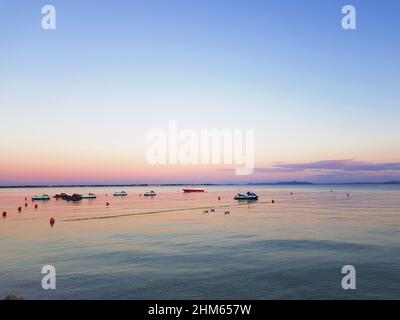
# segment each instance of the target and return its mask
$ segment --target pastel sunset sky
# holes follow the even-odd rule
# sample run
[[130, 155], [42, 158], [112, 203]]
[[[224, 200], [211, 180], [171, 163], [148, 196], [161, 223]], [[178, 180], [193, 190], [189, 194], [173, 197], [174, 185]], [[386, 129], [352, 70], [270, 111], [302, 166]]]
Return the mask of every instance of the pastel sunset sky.
[[[41, 184], [131, 183], [210, 183], [297, 180], [319, 182], [387, 181], [400, 179], [400, 1], [392, 0], [377, 1], [213, 0], [80, 1], [72, 0], [33, 1], [13, 0], [0, 0], [0, 185]], [[154, 128], [167, 129], [169, 121], [177, 121], [180, 128], [255, 129], [255, 170], [251, 176], [235, 176], [231, 166], [217, 165], [151, 165], [146, 162], [147, 132]], [[357, 30], [344, 30], [341, 26], [341, 7], [351, 2], [357, 9]], [[48, 3], [56, 7], [57, 29], [50, 31], [41, 29], [41, 7]]]

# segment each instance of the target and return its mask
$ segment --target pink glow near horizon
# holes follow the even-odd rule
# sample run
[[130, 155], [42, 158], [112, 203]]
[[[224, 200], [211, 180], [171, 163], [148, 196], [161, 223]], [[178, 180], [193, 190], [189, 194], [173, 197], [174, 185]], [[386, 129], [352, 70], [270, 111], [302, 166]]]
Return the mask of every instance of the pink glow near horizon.
[[[308, 164], [303, 164], [311, 169], [287, 170], [277, 169], [273, 167], [259, 168], [250, 176], [235, 176], [232, 166], [192, 165], [158, 165], [152, 166], [143, 164], [139, 165], [96, 165], [71, 163], [70, 165], [61, 164], [33, 163], [29, 165], [9, 164], [0, 166], [0, 185], [68, 184], [106, 184], [165, 183], [238, 183], [272, 181], [291, 181], [295, 180], [302, 181], [321, 182], [328, 177], [327, 182], [348, 182], [363, 181], [380, 182], [400, 179], [398, 171], [386, 169], [378, 170], [374, 167], [369, 170], [344, 171], [343, 169], [331, 169], [321, 168], [317, 169]], [[337, 180], [328, 179], [331, 176]], [[346, 176], [340, 180], [341, 175]]]

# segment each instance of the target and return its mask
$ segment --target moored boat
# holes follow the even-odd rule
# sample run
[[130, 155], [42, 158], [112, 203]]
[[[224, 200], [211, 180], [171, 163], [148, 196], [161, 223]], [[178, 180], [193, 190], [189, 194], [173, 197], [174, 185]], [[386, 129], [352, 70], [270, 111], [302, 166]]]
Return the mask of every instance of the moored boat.
[[61, 199], [67, 195], [66, 193], [60, 193], [62, 194], [57, 194], [54, 196], [53, 197], [53, 198], [58, 199], [60, 199], [61, 197]]
[[66, 201], [78, 201], [82, 200], [82, 196], [79, 194], [74, 194], [71, 196], [67, 194], [62, 194], [62, 199]]
[[47, 194], [44, 194], [40, 195], [36, 195], [32, 197], [32, 200], [50, 200], [50, 196], [47, 195]]
[[203, 192], [206, 190], [202, 189], [188, 188], [190, 189], [183, 189], [184, 194], [185, 193], [198, 192]]
[[89, 194], [83, 194], [81, 195], [82, 199], [96, 199], [97, 197], [96, 195], [92, 193], [87, 193]]
[[258, 200], [258, 195], [252, 192], [247, 192], [246, 194], [242, 194], [238, 193], [234, 198], [236, 200]]
[[156, 196], [156, 192], [152, 191], [144, 193], [144, 196]]
[[115, 196], [126, 196], [129, 194], [127, 192], [123, 191], [119, 192], [116, 192], [112, 195]]

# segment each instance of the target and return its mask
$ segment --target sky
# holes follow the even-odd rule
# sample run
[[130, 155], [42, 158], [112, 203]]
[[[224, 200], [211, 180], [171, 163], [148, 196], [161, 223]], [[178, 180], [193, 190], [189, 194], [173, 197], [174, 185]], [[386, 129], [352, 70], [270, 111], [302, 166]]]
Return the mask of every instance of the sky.
[[[54, 0], [50, 1], [18, 0], [0, 0], [0, 185], [119, 183], [221, 183], [301, 180], [315, 182], [375, 182], [400, 180], [400, 2], [395, 0], [346, 1], [302, 0], [240, 0], [100, 1]], [[255, 169], [251, 175], [236, 176], [232, 165], [176, 164], [150, 165], [146, 159], [149, 142], [146, 138], [149, 131], [155, 128], [167, 130], [169, 121], [177, 121], [179, 129], [252, 129], [255, 133]], [[342, 5], [351, 4], [356, 8], [357, 30], [344, 30], [341, 25]], [[41, 28], [42, 6], [51, 3], [56, 9], [56, 30], [45, 30]]]

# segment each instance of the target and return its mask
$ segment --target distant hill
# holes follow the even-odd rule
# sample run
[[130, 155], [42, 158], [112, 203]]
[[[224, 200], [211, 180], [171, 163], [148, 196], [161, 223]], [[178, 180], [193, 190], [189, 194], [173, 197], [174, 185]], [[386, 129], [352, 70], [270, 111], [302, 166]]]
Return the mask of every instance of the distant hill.
[[280, 182], [268, 182], [252, 183], [248, 183], [248, 185], [312, 185], [315, 183], [300, 181], [284, 181]]
[[400, 181], [396, 181], [378, 182], [352, 182], [332, 183], [316, 183], [300, 181], [283, 181], [281, 182], [265, 182], [249, 183], [246, 185], [360, 185], [358, 184], [365, 185], [369, 185], [367, 184], [376, 185], [383, 185], [381, 184], [389, 185], [393, 184], [394, 185], [400, 184]]
[[94, 184], [62, 185], [63, 184], [57, 185], [6, 185], [0, 186], [0, 189], [5, 188], [51, 188], [74, 187], [128, 187], [141, 186], [139, 187], [174, 186], [179, 187], [191, 185], [192, 186], [222, 186], [243, 185], [256, 186], [269, 185], [273, 186], [286, 185], [290, 186], [291, 185], [343, 185], [396, 185], [400, 184], [400, 181], [374, 182], [358, 182], [336, 183], [315, 183], [303, 181], [282, 181], [278, 182], [253, 182], [245, 184], [225, 183], [216, 183], [194, 184], [181, 183], [161, 184]]

